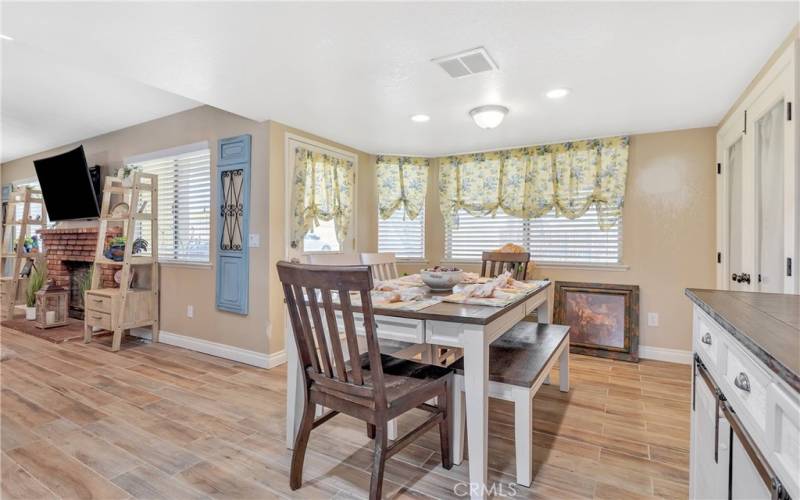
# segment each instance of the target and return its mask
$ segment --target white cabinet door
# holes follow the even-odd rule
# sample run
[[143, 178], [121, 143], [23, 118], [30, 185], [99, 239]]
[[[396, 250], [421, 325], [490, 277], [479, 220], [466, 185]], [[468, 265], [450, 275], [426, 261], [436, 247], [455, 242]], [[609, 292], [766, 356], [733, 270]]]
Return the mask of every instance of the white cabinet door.
[[729, 433], [725, 435], [725, 439], [729, 441], [732, 439], [731, 478], [731, 498], [745, 500], [758, 500], [762, 499], [767, 500], [771, 498], [771, 492], [767, 487], [735, 433], [731, 437]]
[[692, 416], [691, 497], [695, 499], [727, 499], [728, 469], [728, 442], [729, 428], [724, 418], [720, 415], [719, 441], [717, 441], [716, 422], [716, 397], [698, 374], [695, 384], [695, 408]]

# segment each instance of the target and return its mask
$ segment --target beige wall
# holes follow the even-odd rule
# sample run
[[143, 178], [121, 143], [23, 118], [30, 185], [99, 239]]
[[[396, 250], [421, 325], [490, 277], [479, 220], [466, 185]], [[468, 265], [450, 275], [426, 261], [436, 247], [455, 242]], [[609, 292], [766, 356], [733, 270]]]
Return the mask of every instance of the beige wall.
[[[562, 281], [632, 284], [640, 285], [640, 343], [645, 346], [686, 350], [691, 350], [691, 308], [683, 293], [685, 287], [713, 288], [715, 281], [715, 128], [705, 128], [632, 136], [630, 146], [629, 172], [623, 218], [623, 262], [629, 269], [620, 271], [584, 269], [536, 268], [536, 276]], [[434, 168], [431, 174], [426, 216], [426, 259], [432, 264], [441, 262], [444, 254], [442, 220], [438, 204], [437, 176]], [[659, 313], [659, 327], [647, 327], [647, 312]], [[401, 265], [401, 272], [417, 272], [420, 264]], [[461, 265], [466, 269], [478, 271], [479, 265]], [[362, 236], [377, 240], [377, 231], [368, 234]]]
[[[275, 264], [286, 257], [287, 244], [286, 231], [286, 200], [289, 195], [285, 186], [286, 158], [286, 137], [288, 133], [355, 154], [358, 159], [358, 167], [356, 173], [356, 204], [355, 211], [356, 251], [374, 251], [377, 246], [377, 200], [375, 186], [375, 157], [360, 151], [290, 127], [271, 120], [268, 124], [269, 150], [269, 226], [270, 236], [268, 266], [266, 270], [268, 277], [270, 295], [268, 304], [270, 321], [269, 326], [269, 352], [274, 353], [283, 350], [285, 342], [283, 292], [278, 279]], [[250, 266], [256, 272], [263, 272], [258, 267]]]
[[[267, 261], [271, 233], [268, 228], [268, 151], [268, 128], [266, 123], [259, 123], [207, 106], [197, 108], [34, 155], [2, 164], [2, 183], [35, 176], [32, 160], [53, 155], [83, 143], [90, 165], [99, 164], [112, 173], [130, 156], [207, 140], [212, 152], [212, 173], [216, 167], [216, 144], [218, 139], [243, 134], [252, 134], [252, 167], [250, 232], [261, 234], [261, 246], [250, 250], [251, 271], [259, 269], [257, 263]], [[160, 291], [161, 328], [165, 331], [268, 354], [267, 278], [264, 272], [250, 272], [250, 314], [245, 316], [219, 311], [215, 308], [215, 250], [211, 245], [211, 264], [204, 266], [161, 265]], [[194, 305], [194, 318], [186, 318], [186, 311], [189, 304]], [[216, 206], [216, 190], [212, 189], [212, 207]], [[212, 235], [216, 231], [215, 220], [212, 215]]]

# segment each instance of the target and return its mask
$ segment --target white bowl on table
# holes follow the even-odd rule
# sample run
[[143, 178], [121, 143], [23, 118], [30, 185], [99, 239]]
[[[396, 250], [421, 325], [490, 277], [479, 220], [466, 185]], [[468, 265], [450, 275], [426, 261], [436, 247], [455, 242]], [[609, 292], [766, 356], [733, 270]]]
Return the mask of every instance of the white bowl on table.
[[464, 278], [464, 271], [460, 269], [444, 270], [429, 269], [425, 270], [421, 270], [420, 275], [423, 282], [430, 288], [435, 291], [445, 291], [450, 290], [456, 285], [462, 282]]

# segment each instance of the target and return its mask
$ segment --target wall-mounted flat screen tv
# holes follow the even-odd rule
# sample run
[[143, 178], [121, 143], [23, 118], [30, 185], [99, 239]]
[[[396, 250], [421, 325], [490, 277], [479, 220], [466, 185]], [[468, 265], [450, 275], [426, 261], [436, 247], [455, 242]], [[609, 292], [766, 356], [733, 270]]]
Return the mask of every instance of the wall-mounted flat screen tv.
[[95, 191], [82, 145], [75, 149], [46, 159], [35, 160], [34, 164], [44, 200], [49, 220], [54, 221], [95, 218], [99, 217], [99, 209]]

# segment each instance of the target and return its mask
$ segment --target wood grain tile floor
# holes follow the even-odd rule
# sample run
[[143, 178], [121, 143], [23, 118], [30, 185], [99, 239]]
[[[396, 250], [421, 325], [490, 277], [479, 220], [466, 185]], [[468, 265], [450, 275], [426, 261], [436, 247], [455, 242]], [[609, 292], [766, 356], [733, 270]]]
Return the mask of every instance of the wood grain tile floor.
[[[168, 498], [364, 498], [368, 489], [372, 449], [361, 422], [340, 415], [313, 432], [305, 464], [303, 488], [292, 493], [288, 485], [290, 454], [284, 447], [285, 367], [264, 370], [166, 345], [128, 341], [118, 355], [109, 351], [109, 342], [53, 344], [6, 328], [0, 334], [2, 499], [71, 498]], [[558, 392], [558, 371], [553, 372], [554, 385], [542, 387], [534, 403], [535, 469], [534, 486], [530, 489], [514, 486], [513, 405], [495, 400], [490, 403], [490, 479], [497, 493], [522, 498], [687, 498], [691, 367], [652, 361], [631, 364], [575, 355], [571, 356], [571, 393]], [[388, 461], [384, 491], [387, 497], [455, 498], [466, 491], [467, 463], [448, 471], [441, 469], [435, 430]], [[414, 426], [416, 414], [400, 420], [401, 432]]]

